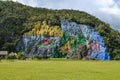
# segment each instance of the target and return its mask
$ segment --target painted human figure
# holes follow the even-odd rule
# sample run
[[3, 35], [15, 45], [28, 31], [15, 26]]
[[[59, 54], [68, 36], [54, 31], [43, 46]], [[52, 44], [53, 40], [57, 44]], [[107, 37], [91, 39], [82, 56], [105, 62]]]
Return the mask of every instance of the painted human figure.
[[89, 45], [88, 51], [91, 51], [92, 49], [93, 42], [91, 41], [90, 40]]
[[98, 50], [98, 41], [97, 39], [94, 43], [94, 52], [95, 54]]
[[103, 52], [102, 51], [102, 45], [99, 45], [99, 53]]
[[89, 57], [92, 53], [92, 51], [93, 41], [91, 40], [88, 45], [89, 45], [88, 52]]

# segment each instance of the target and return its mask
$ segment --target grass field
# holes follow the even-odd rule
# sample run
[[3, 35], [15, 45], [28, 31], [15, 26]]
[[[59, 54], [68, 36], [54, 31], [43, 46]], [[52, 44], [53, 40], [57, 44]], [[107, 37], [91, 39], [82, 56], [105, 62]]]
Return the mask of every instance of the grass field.
[[44, 60], [40, 61], [1, 61], [0, 64], [0, 80], [120, 80], [120, 62], [118, 61], [77, 61], [69, 60], [56, 60], [58, 61], [52, 60], [47, 61], [49, 60], [43, 61]]

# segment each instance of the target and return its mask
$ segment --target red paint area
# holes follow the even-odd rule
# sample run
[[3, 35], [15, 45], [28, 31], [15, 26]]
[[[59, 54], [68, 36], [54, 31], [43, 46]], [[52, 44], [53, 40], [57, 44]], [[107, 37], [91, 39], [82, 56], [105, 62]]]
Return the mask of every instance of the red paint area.
[[98, 48], [98, 42], [97, 39], [94, 43], [94, 48], [95, 46], [94, 51], [95, 52], [97, 52]]
[[46, 39], [41, 41], [43, 44], [48, 45], [52, 43], [49, 41], [49, 37], [46, 37]]
[[91, 41], [90, 40], [89, 45], [88, 51], [91, 51], [92, 50], [92, 46], [93, 42]]

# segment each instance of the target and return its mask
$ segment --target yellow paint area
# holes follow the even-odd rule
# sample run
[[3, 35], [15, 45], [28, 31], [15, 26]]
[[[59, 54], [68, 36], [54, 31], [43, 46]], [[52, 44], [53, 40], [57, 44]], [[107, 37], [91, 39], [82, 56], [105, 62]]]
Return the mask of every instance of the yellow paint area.
[[40, 23], [36, 23], [34, 28], [29, 32], [28, 32], [24, 34], [30, 35], [37, 34], [38, 35], [42, 35], [55, 36], [63, 36], [63, 30], [58, 26], [51, 26], [47, 25], [46, 21], [41, 22], [43, 23], [38, 22]]
[[67, 49], [71, 50], [71, 44], [75, 43], [74, 42], [74, 40], [71, 40], [69, 41], [60, 48], [62, 52], [63, 53], [69, 52], [67, 50]]

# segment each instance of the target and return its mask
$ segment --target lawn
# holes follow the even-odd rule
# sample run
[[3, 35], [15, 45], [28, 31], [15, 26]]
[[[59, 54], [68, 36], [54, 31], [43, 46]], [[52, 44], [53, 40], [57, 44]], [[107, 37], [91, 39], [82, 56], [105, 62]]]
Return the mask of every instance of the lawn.
[[0, 64], [0, 80], [120, 80], [120, 62], [118, 61], [83, 61], [65, 60], [56, 60], [58, 61], [52, 60], [45, 60], [38, 61], [30, 60], [32, 61], [27, 60], [29, 61], [1, 61]]

